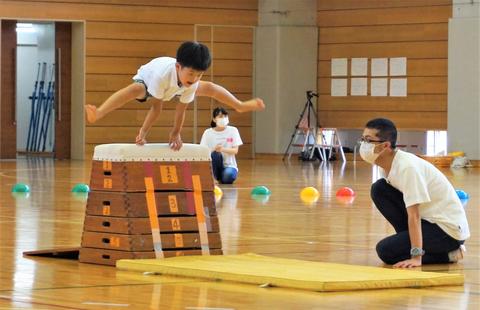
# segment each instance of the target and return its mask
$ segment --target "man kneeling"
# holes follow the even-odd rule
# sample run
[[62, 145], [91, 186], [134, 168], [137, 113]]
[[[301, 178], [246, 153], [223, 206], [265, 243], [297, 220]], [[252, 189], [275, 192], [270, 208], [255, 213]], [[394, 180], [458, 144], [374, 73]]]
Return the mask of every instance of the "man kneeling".
[[378, 180], [371, 186], [371, 197], [378, 209], [394, 228], [397, 233], [380, 241], [377, 245], [376, 250], [381, 260], [396, 267], [416, 267], [425, 264], [445, 263], [456, 262], [463, 258], [464, 247], [463, 243], [470, 235], [467, 219], [462, 205], [453, 187], [445, 176], [435, 166], [413, 154], [396, 149], [397, 130], [393, 122], [387, 119], [372, 119], [366, 124], [361, 141], [360, 155], [366, 162], [380, 166], [385, 172], [386, 177]]

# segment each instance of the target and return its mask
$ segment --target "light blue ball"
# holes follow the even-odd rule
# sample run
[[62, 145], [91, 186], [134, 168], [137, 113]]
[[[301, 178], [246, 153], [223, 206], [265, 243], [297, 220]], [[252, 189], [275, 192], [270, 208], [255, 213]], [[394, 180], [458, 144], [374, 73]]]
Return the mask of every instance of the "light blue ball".
[[468, 193], [464, 192], [466, 191], [460, 190], [456, 190], [456, 192], [460, 200], [465, 200], [469, 199], [469, 197]]

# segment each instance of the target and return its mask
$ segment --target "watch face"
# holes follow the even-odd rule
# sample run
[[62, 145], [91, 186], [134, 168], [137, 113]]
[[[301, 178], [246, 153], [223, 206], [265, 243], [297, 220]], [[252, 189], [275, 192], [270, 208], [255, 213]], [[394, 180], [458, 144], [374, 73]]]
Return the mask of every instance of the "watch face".
[[424, 251], [422, 249], [418, 248], [412, 248], [410, 252], [410, 255], [413, 256], [419, 256], [424, 254]]

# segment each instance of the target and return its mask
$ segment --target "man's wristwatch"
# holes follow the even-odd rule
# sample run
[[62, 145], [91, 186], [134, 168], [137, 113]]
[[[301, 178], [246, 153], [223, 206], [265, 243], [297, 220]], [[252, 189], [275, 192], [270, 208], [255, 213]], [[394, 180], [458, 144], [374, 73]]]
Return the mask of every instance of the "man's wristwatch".
[[423, 256], [425, 253], [425, 251], [421, 248], [413, 247], [415, 248], [411, 248], [410, 253], [411, 257]]

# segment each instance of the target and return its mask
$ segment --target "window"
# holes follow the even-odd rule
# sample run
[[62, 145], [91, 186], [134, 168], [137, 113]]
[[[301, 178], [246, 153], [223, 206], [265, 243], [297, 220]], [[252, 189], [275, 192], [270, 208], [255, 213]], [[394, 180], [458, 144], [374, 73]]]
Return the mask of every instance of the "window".
[[427, 155], [433, 156], [436, 155], [446, 155], [447, 153], [447, 131], [427, 131]]

